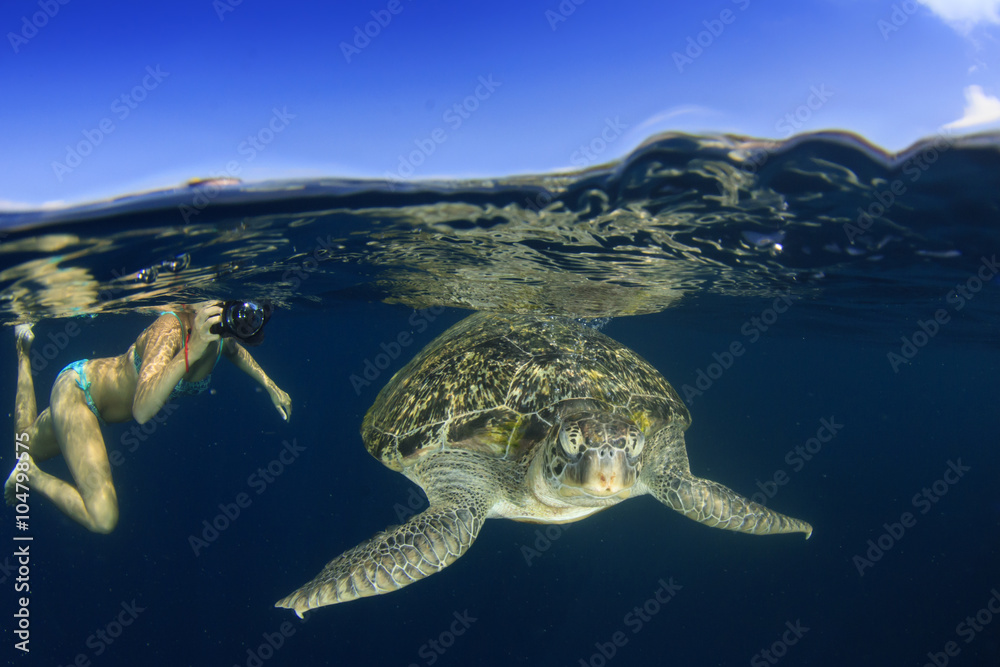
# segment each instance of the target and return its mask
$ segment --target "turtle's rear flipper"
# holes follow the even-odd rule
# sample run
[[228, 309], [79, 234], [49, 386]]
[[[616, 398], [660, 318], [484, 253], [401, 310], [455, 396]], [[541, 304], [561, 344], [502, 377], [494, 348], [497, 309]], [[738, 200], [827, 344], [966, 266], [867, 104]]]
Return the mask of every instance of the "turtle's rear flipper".
[[812, 525], [773, 511], [741, 496], [722, 484], [692, 476], [688, 473], [666, 473], [644, 480], [650, 493], [664, 504], [692, 519], [709, 526], [759, 535], [800, 532], [805, 533], [808, 540], [812, 533]]
[[465, 553], [476, 538], [485, 518], [470, 508], [452, 505], [429, 508], [406, 523], [383, 532], [349, 550], [330, 562], [316, 578], [279, 602], [275, 606], [294, 610], [300, 617], [310, 609], [394, 591], [441, 570], [452, 563]]

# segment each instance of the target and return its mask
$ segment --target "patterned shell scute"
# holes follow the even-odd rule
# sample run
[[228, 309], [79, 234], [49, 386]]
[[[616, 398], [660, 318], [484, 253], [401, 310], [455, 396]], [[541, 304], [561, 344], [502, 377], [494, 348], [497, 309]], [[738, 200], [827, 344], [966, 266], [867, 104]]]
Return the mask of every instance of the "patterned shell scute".
[[425, 348], [387, 383], [364, 419], [361, 434], [371, 454], [393, 469], [402, 469], [410, 459], [432, 451], [450, 448], [477, 450], [498, 457], [519, 457], [531, 451], [550, 432], [552, 423], [566, 410], [599, 407], [632, 418], [647, 434], [677, 420], [686, 428], [690, 420], [687, 410], [673, 388], [651, 365], [632, 351], [599, 332], [567, 320], [538, 316], [477, 313], [454, 325]]

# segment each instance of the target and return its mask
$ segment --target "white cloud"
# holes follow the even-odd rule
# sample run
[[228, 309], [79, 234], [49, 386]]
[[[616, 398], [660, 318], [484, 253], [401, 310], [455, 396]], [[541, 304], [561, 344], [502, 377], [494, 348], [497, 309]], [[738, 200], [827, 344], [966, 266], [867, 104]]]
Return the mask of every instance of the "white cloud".
[[645, 137], [648, 136], [650, 128], [661, 125], [678, 117], [692, 114], [699, 117], [718, 115], [718, 112], [709, 108], [696, 105], [679, 105], [657, 113], [641, 122], [630, 134], [637, 132], [643, 133]]
[[926, 6], [944, 21], [957, 27], [968, 29], [978, 22], [1000, 23], [1000, 0], [919, 0], [920, 3]]
[[962, 117], [943, 126], [947, 129], [958, 129], [972, 127], [1000, 120], [1000, 99], [985, 94], [981, 86], [971, 85], [965, 89], [966, 106]]
[[9, 212], [20, 212], [44, 210], [51, 210], [61, 208], [68, 206], [67, 202], [61, 200], [57, 200], [35, 203], [14, 200], [0, 199], [0, 213]]

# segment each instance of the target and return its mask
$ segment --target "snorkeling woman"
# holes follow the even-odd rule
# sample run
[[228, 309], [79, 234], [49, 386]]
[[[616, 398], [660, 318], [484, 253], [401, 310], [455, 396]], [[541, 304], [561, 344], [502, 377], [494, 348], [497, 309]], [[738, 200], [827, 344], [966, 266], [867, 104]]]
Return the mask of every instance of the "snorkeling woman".
[[[100, 426], [134, 419], [141, 425], [153, 418], [167, 402], [182, 394], [195, 395], [207, 390], [216, 363], [223, 355], [266, 390], [284, 420], [291, 416], [291, 398], [274, 383], [235, 338], [219, 336], [223, 311], [220, 302], [210, 302], [161, 314], [122, 356], [76, 361], [61, 371], [53, 384], [49, 407], [37, 416], [29, 352], [34, 336], [29, 325], [17, 326], [18, 378], [15, 415], [18, 442], [24, 442], [23, 434], [27, 434], [28, 452], [21, 455], [5, 484], [4, 493], [7, 504], [15, 504], [19, 484], [50, 499], [64, 513], [93, 532], [110, 533], [116, 525], [120, 515], [108, 457]], [[75, 483], [71, 484], [40, 470], [35, 464], [54, 457], [62, 453]]]

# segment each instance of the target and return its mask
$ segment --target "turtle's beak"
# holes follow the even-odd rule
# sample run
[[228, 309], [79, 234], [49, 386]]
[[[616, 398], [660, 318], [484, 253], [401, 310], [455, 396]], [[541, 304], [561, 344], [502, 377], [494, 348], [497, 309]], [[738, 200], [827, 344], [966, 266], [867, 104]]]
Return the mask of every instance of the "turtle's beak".
[[589, 495], [602, 498], [614, 496], [632, 487], [636, 480], [636, 467], [628, 461], [626, 453], [621, 449], [604, 446], [599, 448], [592, 448], [585, 451], [578, 461], [572, 465], [572, 470], [567, 470], [583, 492]]

